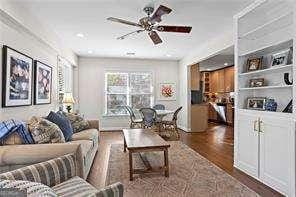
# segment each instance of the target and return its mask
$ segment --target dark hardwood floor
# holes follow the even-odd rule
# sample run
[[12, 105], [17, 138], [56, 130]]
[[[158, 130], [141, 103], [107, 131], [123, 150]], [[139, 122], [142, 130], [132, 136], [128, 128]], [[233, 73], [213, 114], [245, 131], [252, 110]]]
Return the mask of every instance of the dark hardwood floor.
[[[237, 169], [233, 168], [233, 128], [228, 126], [209, 123], [209, 128], [206, 132], [198, 133], [187, 133], [183, 131], [180, 131], [181, 137], [181, 141], [206, 158], [238, 180], [247, 186], [255, 191], [261, 196], [271, 197], [274, 196], [283, 196], [271, 188], [270, 188], [261, 183], [255, 179], [249, 176]], [[110, 146], [114, 143], [123, 143], [123, 136], [121, 131], [113, 132], [107, 131], [109, 132], [100, 132], [100, 140], [99, 149], [94, 161], [91, 171], [89, 175], [88, 180], [91, 184], [98, 188], [104, 188], [107, 169], [109, 154]]]
[[249, 176], [243, 172], [233, 167], [233, 163], [234, 151], [233, 153], [234, 145], [233, 146], [234, 138], [234, 134], [233, 127], [228, 126], [224, 125], [220, 125], [215, 123], [209, 123], [209, 127], [206, 132], [196, 133], [187, 133], [183, 131], [180, 131], [181, 137], [181, 141], [206, 158], [238, 180], [244, 184], [258, 193], [259, 195], [268, 197], [277, 196], [282, 196], [281, 194], [267, 186], [261, 183], [255, 179]]

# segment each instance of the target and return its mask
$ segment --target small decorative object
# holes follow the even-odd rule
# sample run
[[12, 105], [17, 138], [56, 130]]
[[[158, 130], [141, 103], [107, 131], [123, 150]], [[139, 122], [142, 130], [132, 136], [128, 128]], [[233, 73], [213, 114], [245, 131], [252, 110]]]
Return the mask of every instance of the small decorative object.
[[247, 72], [255, 71], [258, 70], [262, 69], [262, 63], [263, 57], [258, 57], [260, 58], [251, 58], [247, 60]]
[[293, 84], [293, 80], [290, 81], [289, 77], [289, 73], [284, 73], [284, 80], [287, 86], [288, 85], [292, 85]]
[[32, 80], [33, 62], [32, 58], [18, 51], [7, 46], [3, 46], [3, 61], [2, 84], [2, 107], [7, 107], [24, 106], [32, 104]]
[[271, 66], [282, 66], [287, 65], [289, 53], [290, 51], [290, 49], [288, 49], [283, 51], [282, 51], [278, 53], [273, 54], [271, 60]]
[[66, 106], [66, 108], [68, 112], [69, 113], [70, 113], [72, 108], [72, 104], [76, 103], [75, 102], [73, 98], [72, 93], [65, 93], [64, 95], [63, 102]]
[[265, 82], [264, 78], [257, 78], [255, 79], [250, 79], [250, 81], [249, 86], [252, 87], [261, 87], [265, 85], [265, 83], [263, 82]]
[[34, 104], [38, 105], [39, 104], [49, 104], [51, 103], [51, 99], [52, 75], [52, 68], [49, 66], [41, 62], [37, 61], [35, 61], [35, 68], [34, 83], [35, 81], [34, 88]]
[[276, 103], [274, 99], [267, 99], [266, 102], [265, 107], [267, 111], [276, 111], [277, 109], [277, 101]]
[[247, 101], [247, 109], [260, 110], [265, 110], [265, 108], [266, 98], [264, 97], [251, 97], [253, 98], [248, 98]]
[[160, 83], [159, 86], [159, 93], [158, 98], [159, 96], [158, 100], [176, 100], [176, 84], [174, 83]]
[[291, 100], [288, 104], [283, 111], [283, 112], [288, 113], [292, 113], [293, 109], [293, 100]]

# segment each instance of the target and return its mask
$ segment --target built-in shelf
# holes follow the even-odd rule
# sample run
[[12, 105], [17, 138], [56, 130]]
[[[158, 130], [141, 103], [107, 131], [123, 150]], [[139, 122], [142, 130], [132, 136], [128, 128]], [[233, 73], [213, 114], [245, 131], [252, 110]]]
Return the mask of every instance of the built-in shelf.
[[239, 109], [240, 112], [248, 113], [257, 115], [258, 116], [262, 115], [263, 117], [263, 115], [278, 116], [283, 117], [290, 118], [294, 115], [291, 113], [286, 113], [278, 111], [275, 112], [271, 111], [262, 111], [258, 110], [244, 109]]
[[250, 72], [240, 73], [239, 76], [244, 76], [256, 74], [261, 74], [269, 72], [274, 72], [272, 71], [283, 69], [291, 68], [294, 66], [291, 64], [287, 65], [281, 66], [276, 66], [260, 70]]
[[270, 33], [272, 33], [280, 29], [284, 28], [293, 24], [293, 14], [291, 11], [290, 13], [286, 13], [268, 22], [257, 27], [250, 31], [243, 34], [244, 35], [239, 36], [239, 39], [243, 39], [254, 40], [266, 35]]
[[256, 87], [252, 87], [242, 88], [238, 89], [241, 91], [248, 90], [256, 90], [269, 89], [273, 89], [286, 88], [290, 88], [294, 86], [292, 85], [281, 85], [279, 86], [268, 86]]

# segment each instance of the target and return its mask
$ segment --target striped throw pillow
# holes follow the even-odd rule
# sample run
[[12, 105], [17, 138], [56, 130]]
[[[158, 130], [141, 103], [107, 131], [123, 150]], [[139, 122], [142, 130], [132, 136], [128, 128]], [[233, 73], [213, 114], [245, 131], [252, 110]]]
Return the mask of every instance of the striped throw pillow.
[[30, 197], [42, 196], [43, 197], [57, 197], [57, 195], [54, 191], [54, 190], [49, 187], [45, 185], [40, 183], [27, 181], [17, 180], [0, 180], [0, 189], [2, 189], [6, 188], [6, 189], [10, 188], [19, 189], [24, 192], [26, 192], [27, 196]]

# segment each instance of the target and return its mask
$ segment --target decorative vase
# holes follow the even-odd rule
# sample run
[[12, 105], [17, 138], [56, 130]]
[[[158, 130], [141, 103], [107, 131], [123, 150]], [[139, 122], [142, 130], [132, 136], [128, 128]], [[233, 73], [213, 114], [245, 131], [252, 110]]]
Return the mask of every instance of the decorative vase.
[[277, 101], [276, 103], [274, 99], [267, 99], [265, 106], [265, 109], [268, 111], [276, 111], [277, 109]]
[[293, 83], [293, 79], [291, 82], [289, 78], [289, 73], [284, 73], [284, 80], [287, 86], [288, 85], [292, 85]]

